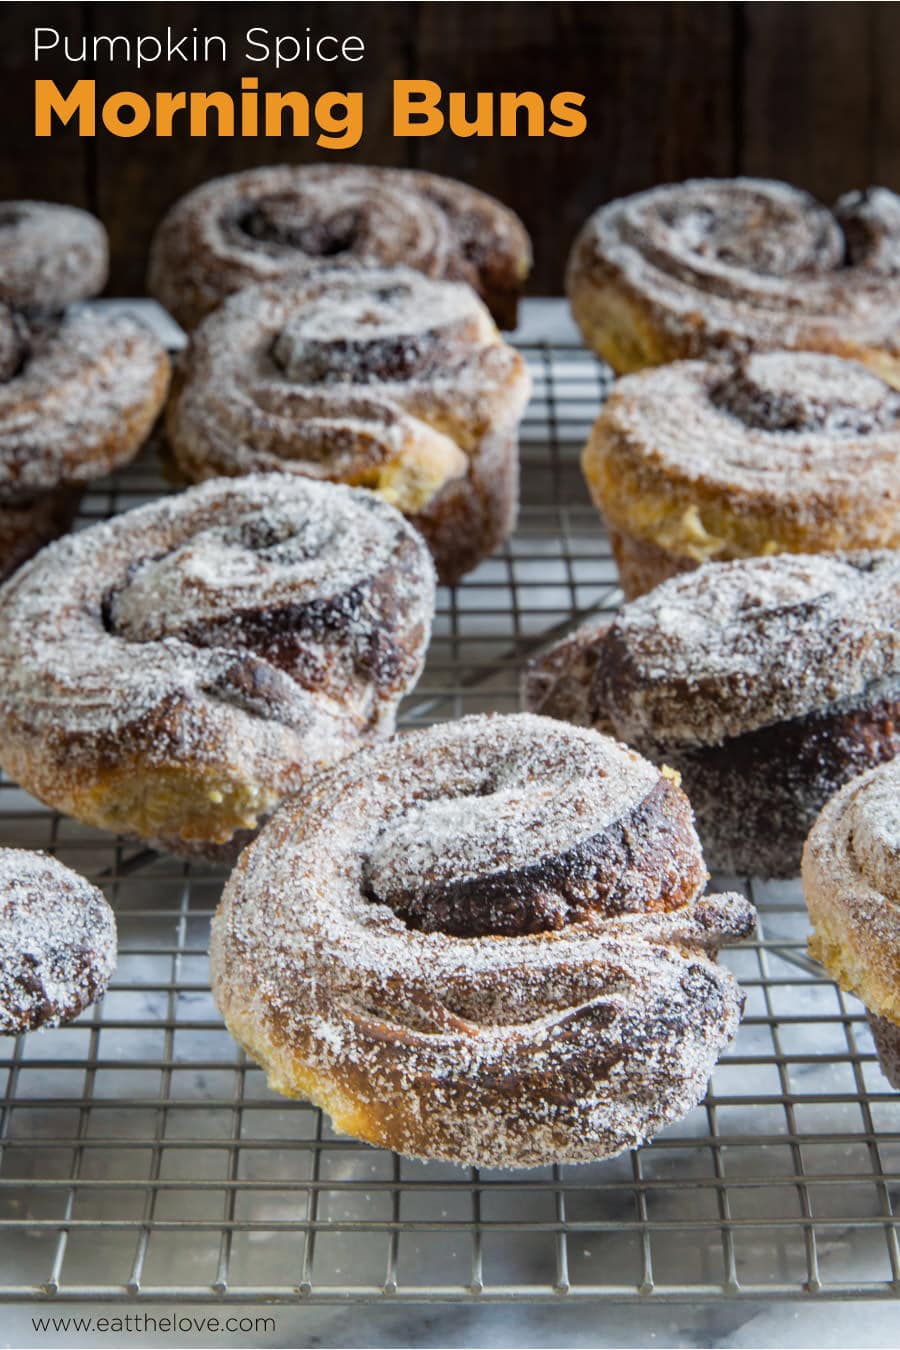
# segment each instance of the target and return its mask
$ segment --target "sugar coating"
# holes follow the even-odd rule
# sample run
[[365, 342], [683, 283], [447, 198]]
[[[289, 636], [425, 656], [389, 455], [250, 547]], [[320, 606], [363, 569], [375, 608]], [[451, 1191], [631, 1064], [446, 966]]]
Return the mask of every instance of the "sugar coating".
[[651, 308], [654, 322], [683, 345], [684, 355], [705, 355], [713, 348], [747, 351], [760, 347], [828, 347], [836, 341], [898, 352], [896, 316], [900, 301], [900, 198], [882, 187], [846, 193], [832, 212], [804, 192], [783, 183], [761, 179], [696, 180], [663, 186], [609, 203], [590, 217], [574, 246], [568, 276], [569, 289], [603, 283], [610, 272]]
[[[855, 779], [828, 803], [809, 839], [808, 849], [812, 859], [829, 860], [829, 888], [846, 903], [859, 903], [865, 893], [871, 919], [877, 929], [886, 921], [893, 933], [897, 931], [900, 900], [900, 760], [894, 760]], [[879, 918], [878, 910], [883, 911], [884, 919]]]
[[859, 874], [873, 890], [880, 893], [890, 904], [900, 904], [900, 764], [894, 762], [871, 776], [865, 784], [858, 784], [850, 802], [841, 819], [839, 830], [848, 860], [852, 859]]
[[12, 1034], [42, 1026], [53, 1026], [71, 1020], [103, 994], [116, 963], [116, 927], [113, 912], [99, 890], [51, 857], [17, 849], [0, 849], [0, 1034]]
[[105, 284], [108, 270], [108, 242], [106, 232], [101, 222], [87, 212], [74, 207], [39, 201], [17, 200], [0, 203], [0, 300], [17, 307], [55, 310], [100, 293]]
[[232, 874], [213, 925], [211, 953], [213, 991], [231, 1030], [265, 1066], [276, 1089], [310, 1091], [329, 1108], [335, 1093], [349, 1095], [370, 1124], [356, 1127], [371, 1138], [379, 1120], [390, 1119], [390, 1142], [402, 1152], [480, 1165], [513, 1166], [602, 1157], [641, 1141], [698, 1101], [719, 1051], [735, 1032], [743, 999], [732, 976], [713, 961], [716, 947], [749, 933], [753, 909], [738, 896], [691, 896], [669, 913], [640, 911], [608, 918], [599, 910], [542, 934], [466, 938], [410, 928], [392, 907], [392, 896], [414, 876], [423, 882], [504, 874], [512, 900], [528, 865], [559, 863], [585, 835], [602, 836], [611, 822], [628, 818], [660, 781], [660, 773], [633, 752], [598, 734], [526, 715], [473, 717], [401, 736], [360, 753], [321, 776], [275, 816]]

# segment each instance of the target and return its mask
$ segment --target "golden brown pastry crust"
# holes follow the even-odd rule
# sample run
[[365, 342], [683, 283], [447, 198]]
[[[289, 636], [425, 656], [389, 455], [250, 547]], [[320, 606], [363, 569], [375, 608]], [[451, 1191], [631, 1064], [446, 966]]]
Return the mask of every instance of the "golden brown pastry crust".
[[229, 295], [248, 285], [312, 273], [340, 262], [412, 267], [430, 277], [466, 282], [482, 297], [500, 327], [515, 328], [517, 303], [532, 264], [528, 234], [515, 214], [491, 197], [463, 183], [416, 170], [325, 164], [258, 168], [206, 182], [175, 203], [158, 228], [151, 250], [148, 287], [188, 330]]
[[595, 425], [582, 460], [593, 499], [608, 524], [627, 599], [678, 572], [705, 562], [761, 555], [900, 546], [900, 394], [857, 363], [813, 353], [773, 352], [752, 356], [734, 365], [687, 361], [625, 378], [614, 387]]
[[518, 483], [518, 425], [531, 388], [523, 357], [501, 340], [485, 308], [467, 286], [428, 279], [408, 269], [344, 268], [242, 290], [206, 319], [194, 333], [167, 416], [167, 434], [180, 470], [190, 482], [214, 475], [276, 470], [371, 488], [403, 512], [427, 539], [441, 580], [451, 584], [500, 544], [514, 526]]
[[896, 1054], [900, 1029], [900, 760], [894, 760], [854, 779], [826, 804], [810, 833], [803, 854], [803, 889], [813, 929], [809, 944], [810, 954], [822, 963], [840, 986], [860, 998], [871, 1014], [877, 1047], [886, 1073], [895, 1087], [898, 1083]]
[[604, 205], [588, 220], [572, 248], [566, 285], [574, 314], [587, 342], [621, 374], [697, 356], [711, 359], [779, 348], [821, 351], [865, 362], [891, 384], [900, 385], [900, 340], [895, 319], [900, 306], [900, 197], [881, 187], [845, 194], [831, 212], [807, 194], [776, 181], [745, 178], [691, 181], [663, 186]]
[[433, 569], [425, 545], [398, 513], [370, 493], [278, 475], [254, 475], [238, 480], [217, 480], [114, 518], [50, 546], [11, 579], [0, 598], [0, 763], [28, 791], [77, 819], [180, 849], [204, 851], [244, 839], [283, 796], [359, 742], [392, 731], [395, 707], [419, 675], [429, 635], [434, 593]]
[[231, 1033], [264, 1068], [274, 1089], [322, 1105], [340, 1130], [410, 1155], [506, 1168], [600, 1158], [642, 1141], [699, 1101], [715, 1060], [736, 1029], [743, 999], [731, 975], [714, 961], [715, 949], [752, 931], [753, 910], [740, 896], [700, 896], [706, 877], [687, 802], [675, 784], [637, 755], [605, 737], [532, 716], [467, 718], [394, 738], [321, 775], [278, 813], [237, 863], [212, 926], [212, 987]]

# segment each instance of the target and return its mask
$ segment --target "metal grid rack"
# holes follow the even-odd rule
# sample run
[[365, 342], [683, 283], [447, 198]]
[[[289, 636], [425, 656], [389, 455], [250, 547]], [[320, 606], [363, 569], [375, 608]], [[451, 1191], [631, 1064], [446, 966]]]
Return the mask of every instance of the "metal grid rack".
[[[737, 1040], [715, 1071], [706, 1102], [643, 1149], [597, 1165], [501, 1173], [413, 1163], [333, 1134], [316, 1109], [275, 1097], [223, 1028], [208, 990], [204, 949], [224, 872], [130, 846], [47, 811], [9, 783], [0, 786], [0, 843], [44, 848], [104, 884], [119, 916], [121, 951], [117, 976], [103, 1004], [67, 1027], [2, 1042], [4, 1092], [0, 1115], [0, 1299], [263, 1301], [602, 1299], [664, 1301], [770, 1297], [853, 1298], [897, 1296], [900, 1272], [895, 1206], [900, 1182], [900, 1101], [880, 1075], [860, 1005], [842, 995], [805, 956], [806, 919], [797, 884], [754, 888], [763, 936], [725, 955], [747, 989], [748, 1011]], [[607, 545], [581, 483], [576, 457], [603, 393], [605, 373], [579, 348], [524, 347], [535, 374], [535, 392], [524, 429], [522, 522], [507, 548], [454, 591], [443, 591], [427, 672], [403, 712], [406, 725], [518, 705], [518, 675], [526, 655], [582, 617], [615, 607], [619, 598]], [[93, 520], [156, 495], [162, 487], [149, 458], [87, 497], [83, 517]]]

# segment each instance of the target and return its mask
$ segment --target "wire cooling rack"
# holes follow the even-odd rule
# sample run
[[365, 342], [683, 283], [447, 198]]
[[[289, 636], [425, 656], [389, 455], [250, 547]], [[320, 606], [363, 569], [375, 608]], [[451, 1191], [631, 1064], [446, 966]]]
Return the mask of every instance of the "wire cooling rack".
[[[275, 1097], [223, 1028], [208, 990], [205, 954], [209, 923], [225, 873], [142, 850], [60, 818], [8, 783], [0, 786], [0, 843], [44, 848], [103, 884], [117, 910], [122, 945], [117, 975], [103, 1004], [70, 1026], [0, 1043], [5, 1079], [0, 1128], [0, 1298], [13, 1299], [329, 1302], [579, 1299], [658, 1300], [885, 1297], [900, 1293], [896, 1206], [900, 1177], [900, 1101], [880, 1075], [860, 1005], [840, 993], [805, 956], [806, 919], [797, 884], [752, 889], [764, 936], [724, 955], [747, 990], [747, 1015], [701, 1106], [640, 1150], [597, 1165], [502, 1173], [414, 1163], [335, 1135], [315, 1108]], [[455, 590], [442, 592], [427, 672], [403, 711], [407, 725], [518, 706], [518, 675], [526, 655], [582, 617], [614, 608], [620, 598], [607, 544], [581, 484], [576, 458], [605, 388], [603, 368], [580, 349], [534, 345], [523, 348], [535, 374], [535, 392], [524, 429], [522, 522], [506, 549]], [[154, 497], [163, 488], [149, 457], [84, 500], [85, 521]]]

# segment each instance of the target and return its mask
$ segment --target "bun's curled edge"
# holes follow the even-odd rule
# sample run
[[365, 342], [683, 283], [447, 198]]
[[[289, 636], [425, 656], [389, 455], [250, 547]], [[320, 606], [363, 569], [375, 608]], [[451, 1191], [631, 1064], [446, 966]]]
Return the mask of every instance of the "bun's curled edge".
[[131, 461], [145, 443], [164, 404], [169, 385], [170, 363], [164, 348], [148, 328], [127, 314], [110, 317], [82, 310], [38, 318], [26, 316], [0, 304], [0, 580], [45, 544], [70, 528], [86, 484]]
[[894, 1088], [900, 1088], [900, 761], [895, 760], [855, 778], [825, 805], [810, 833], [803, 854], [803, 890], [813, 930], [809, 943], [810, 954], [822, 963], [841, 988], [859, 997], [867, 1009], [882, 1069]]
[[106, 284], [109, 262], [107, 231], [97, 218], [80, 208], [54, 203], [29, 200], [8, 200], [0, 203], [0, 301], [17, 309], [38, 313], [52, 313], [98, 294]]

